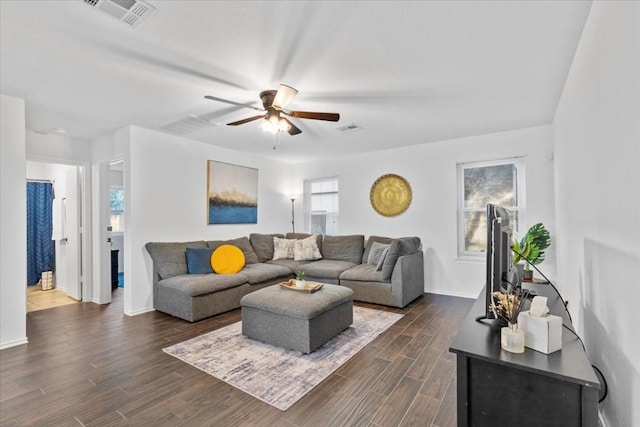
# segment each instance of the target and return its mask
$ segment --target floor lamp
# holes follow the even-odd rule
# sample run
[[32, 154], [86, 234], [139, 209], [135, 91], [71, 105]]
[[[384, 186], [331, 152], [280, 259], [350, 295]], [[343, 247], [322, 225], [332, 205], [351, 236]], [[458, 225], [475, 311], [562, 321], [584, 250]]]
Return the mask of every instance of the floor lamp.
[[294, 208], [294, 204], [295, 198], [291, 198], [291, 209], [292, 227], [292, 232], [295, 233], [295, 223]]

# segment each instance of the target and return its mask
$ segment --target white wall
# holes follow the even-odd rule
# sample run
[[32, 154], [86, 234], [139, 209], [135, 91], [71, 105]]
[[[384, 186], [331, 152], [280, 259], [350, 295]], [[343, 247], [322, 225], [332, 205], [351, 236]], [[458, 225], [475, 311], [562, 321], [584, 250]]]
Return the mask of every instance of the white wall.
[[[358, 234], [396, 237], [415, 235], [421, 238], [425, 256], [425, 291], [476, 298], [484, 284], [484, 257], [476, 263], [457, 259], [456, 221], [457, 201], [457, 163], [497, 159], [522, 155], [525, 161], [527, 207], [525, 229], [537, 222], [543, 222], [553, 236], [555, 232], [553, 197], [552, 135], [550, 126], [532, 128], [420, 145], [350, 157], [343, 159], [305, 164], [296, 167], [297, 180], [334, 176], [339, 176], [340, 209], [339, 234]], [[370, 205], [369, 196], [370, 187], [380, 175], [394, 173], [406, 178], [412, 187], [413, 199], [408, 210], [400, 216], [388, 218], [377, 214]], [[545, 263], [539, 266], [552, 278], [555, 273], [553, 246]]]
[[80, 164], [90, 161], [91, 157], [91, 144], [86, 141], [75, 140], [62, 135], [43, 134], [27, 130], [26, 133], [26, 155], [28, 160], [36, 160], [69, 164]]
[[0, 94], [0, 233], [0, 349], [27, 343], [26, 328], [26, 208], [25, 107], [24, 100]]
[[609, 397], [599, 406], [604, 426], [640, 426], [640, 343], [638, 339], [638, 316], [640, 256], [640, 194], [638, 187], [640, 178], [640, 2], [596, 1], [592, 6], [553, 124], [556, 155], [556, 213], [558, 233], [558, 282], [585, 343], [591, 362], [603, 371], [609, 386]]
[[[125, 194], [125, 275], [127, 282], [125, 289], [125, 314], [136, 314], [152, 309], [152, 267], [150, 258], [144, 247], [147, 242], [156, 241], [218, 240], [247, 236], [253, 232], [286, 232], [290, 226], [290, 202], [287, 198], [290, 166], [263, 158], [141, 128], [131, 127], [129, 151], [125, 157], [124, 168]], [[259, 169], [258, 224], [218, 225], [207, 225], [207, 207], [206, 186], [207, 160], [214, 160]]]

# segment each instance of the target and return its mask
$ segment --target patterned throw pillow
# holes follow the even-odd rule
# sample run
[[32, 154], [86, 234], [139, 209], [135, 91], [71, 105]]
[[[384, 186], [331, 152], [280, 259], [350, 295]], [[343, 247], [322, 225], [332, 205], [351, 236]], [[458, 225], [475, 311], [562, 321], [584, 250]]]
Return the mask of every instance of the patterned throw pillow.
[[274, 249], [273, 260], [282, 259], [294, 259], [294, 245], [296, 240], [292, 239], [288, 239], [273, 237]]
[[293, 247], [294, 257], [293, 255], [294, 260], [317, 260], [322, 258], [320, 251], [317, 244], [317, 236], [315, 235], [310, 236], [310, 237], [294, 241], [294, 249]]

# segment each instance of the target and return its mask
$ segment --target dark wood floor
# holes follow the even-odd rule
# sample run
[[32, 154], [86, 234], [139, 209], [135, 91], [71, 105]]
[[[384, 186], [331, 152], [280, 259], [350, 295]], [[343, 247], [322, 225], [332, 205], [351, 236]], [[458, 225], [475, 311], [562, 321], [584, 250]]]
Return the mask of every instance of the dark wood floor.
[[426, 294], [402, 310], [358, 304], [403, 313], [404, 317], [288, 410], [282, 412], [162, 352], [163, 348], [240, 320], [239, 309], [193, 324], [156, 312], [130, 317], [124, 315], [122, 290], [115, 290], [112, 304], [105, 306], [83, 303], [37, 311], [27, 315], [28, 344], [0, 351], [0, 426], [99, 426], [150, 425], [155, 426], [423, 426], [449, 427], [456, 424], [455, 358], [447, 349], [462, 320], [471, 306], [472, 300]]

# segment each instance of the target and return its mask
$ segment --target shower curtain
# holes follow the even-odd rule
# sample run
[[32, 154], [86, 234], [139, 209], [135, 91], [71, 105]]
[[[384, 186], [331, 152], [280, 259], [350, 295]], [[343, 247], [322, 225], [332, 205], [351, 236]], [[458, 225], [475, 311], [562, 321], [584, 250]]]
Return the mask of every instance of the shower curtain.
[[27, 182], [27, 286], [37, 284], [43, 271], [54, 270], [55, 266], [55, 243], [52, 239], [52, 208], [54, 192], [52, 183], [44, 182]]

